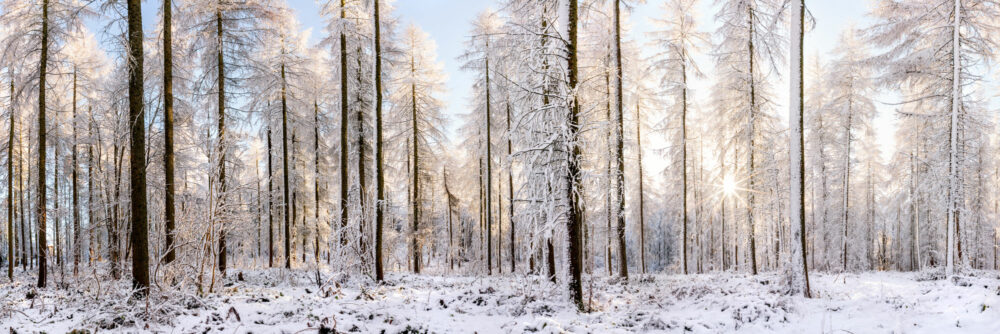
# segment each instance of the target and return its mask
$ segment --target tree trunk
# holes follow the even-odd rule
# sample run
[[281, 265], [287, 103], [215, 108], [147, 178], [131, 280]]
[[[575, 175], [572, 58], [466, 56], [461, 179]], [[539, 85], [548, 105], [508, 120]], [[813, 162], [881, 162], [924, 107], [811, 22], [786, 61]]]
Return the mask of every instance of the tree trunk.
[[569, 0], [568, 5], [568, 40], [566, 45], [568, 74], [568, 90], [573, 96], [571, 97], [568, 124], [570, 133], [568, 140], [570, 152], [568, 173], [565, 180], [565, 186], [566, 196], [569, 201], [569, 211], [567, 216], [568, 246], [568, 266], [569, 278], [568, 285], [571, 299], [580, 311], [585, 311], [585, 306], [582, 299], [581, 272], [581, 250], [582, 202], [580, 195], [575, 189], [580, 185], [582, 177], [580, 167], [581, 149], [577, 142], [580, 130], [580, 107], [576, 92], [578, 80], [577, 57], [577, 0]]
[[803, 131], [804, 127], [803, 76], [803, 65], [805, 0], [793, 0], [792, 5], [792, 54], [793, 66], [798, 66], [792, 73], [790, 123], [791, 127], [790, 148], [791, 191], [790, 200], [790, 219], [791, 235], [793, 239], [799, 242], [798, 247], [791, 246], [787, 265], [790, 276], [790, 293], [797, 293], [801, 290], [806, 298], [811, 298], [811, 294], [808, 277], [808, 270], [806, 249], [805, 204], [804, 194], [805, 184], [805, 163]]
[[226, 232], [225, 221], [228, 217], [225, 216], [226, 200], [227, 195], [225, 159], [226, 161], [225, 122], [225, 67], [222, 18], [221, 11], [216, 11], [216, 19], [218, 44], [218, 70], [217, 76], [218, 84], [218, 129], [219, 163], [219, 200], [217, 205], [221, 208], [220, 216], [224, 217], [220, 221], [218, 260], [218, 269], [224, 277], [226, 272], [227, 262], [227, 251], [225, 238]]
[[374, 0], [374, 24], [375, 64], [375, 91], [376, 99], [375, 103], [376, 131], [376, 179], [377, 185], [376, 190], [375, 223], [375, 273], [377, 282], [383, 282], [384, 278], [382, 251], [383, 208], [385, 204], [384, 187], [384, 178], [383, 151], [382, 144], [383, 140], [382, 125], [381, 53], [379, 0]]
[[514, 210], [514, 191], [512, 177], [513, 169], [512, 152], [511, 117], [511, 110], [509, 101], [506, 106], [506, 123], [508, 133], [507, 136], [507, 146], [508, 174], [508, 218], [510, 226], [509, 230], [510, 244], [510, 255], [511, 273], [516, 273], [516, 252]]
[[[485, 185], [485, 214], [487, 250], [487, 274], [492, 276], [492, 192], [492, 159], [491, 150], [492, 146], [491, 131], [491, 112], [489, 66], [489, 59], [488, 53], [485, 59], [485, 92], [486, 96], [485, 107], [485, 147], [486, 153], [485, 162], [486, 166]], [[489, 38], [487, 34], [485, 46], [488, 51], [489, 48]]]
[[749, 230], [750, 254], [752, 273], [757, 275], [756, 234], [753, 215], [754, 207], [755, 159], [754, 135], [755, 129], [756, 90], [754, 74], [755, 76], [754, 47], [753, 41], [754, 33], [754, 12], [752, 7], [748, 7], [749, 36], [748, 41], [749, 77], [750, 82], [749, 107], [748, 138], [747, 155], [748, 153], [747, 170], [747, 174], [749, 186], [746, 192], [747, 196], [747, 214]]
[[642, 156], [641, 131], [641, 125], [640, 102], [636, 101], [636, 132], [637, 140], [636, 144], [638, 175], [638, 216], [640, 236], [640, 270], [642, 274], [646, 274], [645, 245], [644, 203], [643, 173]]
[[621, 0], [614, 0], [614, 38], [616, 75], [615, 79], [616, 93], [616, 105], [612, 127], [613, 131], [612, 140], [616, 144], [611, 155], [614, 159], [616, 164], [614, 192], [616, 199], [615, 213], [617, 222], [617, 235], [619, 250], [619, 275], [624, 279], [628, 280], [628, 270], [625, 231], [625, 197], [624, 182], [623, 117], [623, 71], [622, 66], [620, 8]]
[[291, 269], [291, 254], [290, 250], [291, 244], [290, 234], [291, 230], [290, 225], [289, 180], [288, 133], [288, 113], [286, 93], [287, 88], [286, 83], [286, 76], [284, 63], [280, 67], [281, 74], [282, 86], [281, 90], [282, 116], [282, 137], [283, 171], [283, 182], [284, 236], [284, 256], [286, 269]]
[[172, 5], [171, 0], [163, 0], [163, 53], [164, 71], [163, 75], [164, 85], [163, 91], [164, 97], [164, 159], [165, 189], [164, 199], [165, 219], [165, 245], [166, 253], [163, 261], [168, 264], [174, 261], [175, 257], [174, 241], [175, 235], [175, 176], [174, 123], [172, 73]]
[[132, 287], [141, 295], [148, 294], [149, 279], [148, 229], [147, 218], [145, 151], [145, 125], [143, 105], [143, 39], [140, 0], [128, 0], [128, 32], [130, 56], [129, 65], [129, 122], [131, 136], [130, 153], [130, 178], [131, 228], [130, 237], [131, 243], [133, 280]]
[[[412, 230], [412, 256], [414, 273], [419, 274], [421, 263], [419, 235], [420, 209], [420, 197], [419, 180], [420, 176], [419, 167], [419, 141], [418, 137], [419, 129], [417, 115], [417, 102], [415, 88], [415, 83], [411, 83], [411, 98], [412, 108], [411, 112], [412, 128], [412, 150], [413, 164], [412, 187], [412, 214], [411, 218]], [[415, 74], [415, 62], [411, 55], [410, 64], [411, 76]], [[417, 50], [411, 50], [412, 53]]]
[[[347, 229], [348, 219], [347, 215], [348, 199], [348, 164], [347, 152], [348, 96], [347, 56], [346, 45], [346, 35], [342, 30], [339, 36], [340, 56], [340, 76], [341, 112], [340, 125], [341, 129], [340, 152], [340, 200], [339, 215], [341, 226], [341, 231], [340, 233], [342, 246], [347, 244]], [[345, 0], [340, 0], [340, 18], [343, 22], [346, 18]]]
[[37, 287], [44, 288], [47, 282], [46, 235], [46, 220], [47, 216], [46, 203], [46, 151], [46, 83], [49, 41], [48, 15], [49, 7], [49, 0], [42, 0], [42, 33], [39, 75], [39, 94], [38, 98], [39, 106], [38, 112], [39, 116], [38, 127], [39, 134], [38, 143], [38, 172], [37, 193], [38, 199], [36, 203], [37, 234], [38, 254], [38, 276]]
[[[14, 126], [15, 122], [14, 113], [13, 95], [14, 91], [13, 78], [10, 85], [11, 103], [9, 112], [10, 120], [10, 127], [7, 146], [8, 167], [7, 180], [7, 219], [8, 261], [8, 269], [7, 273], [10, 281], [13, 282], [13, 269], [15, 260], [14, 251], [14, 227], [13, 222], [14, 218], [13, 214], [14, 210], [13, 203], [13, 166]], [[23, 238], [21, 243], [23, 244]]]
[[314, 101], [314, 168], [314, 201], [315, 205], [314, 220], [315, 233], [314, 244], [314, 253], [315, 261], [318, 267], [320, 260], [320, 252], [319, 247], [320, 233], [319, 229], [320, 215], [320, 192], [319, 188], [320, 172], [320, 153], [319, 151], [320, 145], [318, 109], [318, 102]]
[[846, 151], [844, 161], [844, 165], [845, 171], [843, 184], [844, 188], [842, 214], [843, 224], [842, 247], [842, 271], [847, 271], [848, 251], [847, 247], [848, 243], [849, 211], [850, 175], [851, 165], [850, 160], [852, 137], [852, 127], [853, 111], [849, 101], [848, 103], [847, 118], [847, 126], [845, 130], [846, 142]]
[[73, 81], [74, 91], [73, 96], [72, 117], [71, 121], [72, 133], [71, 164], [72, 162], [71, 173], [72, 187], [71, 194], [72, 198], [73, 216], [73, 274], [75, 278], [78, 274], [78, 269], [80, 258], [80, 214], [78, 196], [78, 166], [76, 122], [77, 117], [76, 113], [77, 107], [76, 99], [77, 79], [77, 73], [74, 68]]
[[273, 199], [273, 173], [272, 152], [273, 148], [272, 143], [272, 135], [270, 117], [266, 120], [267, 126], [267, 152], [268, 156], [267, 161], [268, 202], [268, 268], [274, 268], [274, 228], [273, 223], [274, 217], [273, 208], [274, 210]]

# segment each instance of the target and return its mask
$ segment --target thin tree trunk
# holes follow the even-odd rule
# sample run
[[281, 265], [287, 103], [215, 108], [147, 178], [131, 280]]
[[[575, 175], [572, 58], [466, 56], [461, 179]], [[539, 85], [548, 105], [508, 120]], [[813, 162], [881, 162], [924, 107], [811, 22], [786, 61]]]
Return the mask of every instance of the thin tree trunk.
[[754, 45], [753, 41], [754, 33], [754, 12], [752, 7], [748, 7], [749, 36], [748, 41], [748, 49], [750, 89], [749, 102], [748, 143], [747, 151], [748, 157], [748, 167], [747, 171], [749, 187], [746, 192], [747, 196], [747, 214], [749, 230], [750, 252], [751, 265], [753, 275], [757, 275], [756, 232], [753, 215], [755, 199], [754, 193], [755, 189], [754, 185], [755, 177], [755, 149], [754, 145], [756, 94], [755, 78]]
[[268, 116], [267, 122], [267, 152], [268, 156], [267, 163], [268, 200], [268, 268], [274, 268], [274, 228], [273, 224], [274, 217], [273, 208], [274, 210], [273, 199], [273, 176], [272, 149], [273, 151], [272, 140], [271, 121]]
[[282, 116], [282, 137], [283, 171], [283, 180], [284, 238], [284, 256], [286, 269], [291, 269], [291, 254], [290, 249], [291, 245], [290, 234], [290, 215], [289, 175], [288, 148], [289, 144], [288, 139], [288, 113], [286, 93], [286, 76], [284, 63], [280, 68], [281, 74], [282, 86], [281, 90]]
[[642, 122], [640, 111], [640, 104], [638, 100], [636, 103], [636, 132], [637, 140], [636, 144], [638, 175], [638, 216], [640, 236], [640, 270], [642, 274], [646, 274], [645, 243], [644, 205], [644, 190], [642, 156], [641, 126]]
[[[347, 159], [348, 135], [347, 131], [348, 117], [348, 87], [347, 64], [346, 36], [343, 30], [339, 33], [340, 59], [340, 105], [341, 109], [340, 126], [341, 130], [340, 151], [340, 200], [339, 215], [341, 226], [341, 245], [347, 245], [347, 229], [348, 219], [347, 215], [348, 199], [348, 173], [349, 171]], [[340, 18], [343, 22], [346, 18], [345, 0], [340, 0]]]
[[[485, 214], [487, 250], [487, 274], [492, 275], [492, 216], [492, 164], [491, 113], [491, 96], [489, 72], [490, 71], [488, 54], [485, 58], [485, 93], [486, 97], [485, 106], [485, 147], [486, 153], [485, 162], [486, 166], [485, 185]], [[487, 50], [489, 49], [489, 37], [487, 34], [485, 45]]]
[[314, 255], [317, 266], [320, 264], [320, 252], [319, 248], [320, 232], [319, 228], [320, 216], [320, 192], [319, 188], [320, 172], [320, 145], [318, 109], [318, 102], [314, 101], [314, 175], [314, 201], [315, 205], [314, 220], [315, 230]]
[[130, 241], [132, 256], [132, 268], [133, 274], [132, 287], [141, 295], [147, 295], [149, 286], [149, 265], [147, 211], [146, 191], [145, 144], [145, 128], [143, 100], [143, 39], [140, 0], [128, 0], [128, 30], [130, 57], [129, 64], [129, 116], [131, 138], [130, 151], [130, 188], [131, 218]]
[[174, 140], [174, 119], [173, 102], [172, 71], [172, 5], [171, 0], [163, 0], [163, 51], [164, 71], [163, 75], [164, 85], [163, 89], [164, 99], [164, 160], [165, 190], [164, 198], [165, 220], [165, 245], [166, 253], [164, 257], [164, 262], [169, 264], [175, 260], [174, 240], [175, 236], [175, 163]]
[[683, 240], [682, 244], [683, 252], [683, 269], [685, 275], [689, 273], [688, 264], [688, 239], [688, 223], [689, 219], [688, 214], [688, 187], [687, 164], [687, 130], [686, 121], [688, 101], [687, 103], [687, 95], [686, 54], [682, 53], [681, 66], [682, 81], [681, 102], [681, 165], [682, 187], [681, 195], [682, 199], [682, 206], [681, 211], [683, 227]]
[[581, 272], [581, 227], [583, 223], [582, 200], [579, 193], [575, 190], [581, 183], [582, 174], [580, 168], [581, 149], [577, 142], [580, 130], [580, 107], [576, 92], [578, 80], [577, 57], [577, 0], [569, 0], [568, 5], [568, 40], [566, 45], [568, 74], [568, 90], [573, 96], [571, 97], [568, 123], [570, 134], [568, 145], [572, 151], [570, 155], [568, 173], [565, 186], [566, 196], [569, 200], [569, 210], [567, 218], [568, 254], [568, 266], [569, 278], [568, 285], [571, 299], [580, 311], [585, 311], [585, 306], [582, 299]]
[[47, 282], [47, 277], [46, 240], [46, 220], [47, 216], [46, 207], [46, 149], [46, 83], [49, 42], [48, 14], [49, 10], [49, 0], [42, 0], [42, 33], [39, 75], [39, 94], [38, 99], [39, 105], [38, 112], [39, 116], [38, 127], [39, 134], [38, 138], [38, 172], [37, 193], [38, 199], [36, 203], [37, 234], [38, 254], [38, 276], [37, 287], [44, 288]]
[[[15, 260], [14, 253], [14, 227], [13, 222], [14, 218], [13, 195], [13, 166], [14, 126], [15, 122], [14, 113], [13, 95], [14, 91], [13, 78], [10, 87], [11, 101], [9, 113], [10, 119], [10, 127], [7, 146], [8, 169], [7, 178], [7, 219], [8, 261], [8, 269], [7, 273], [10, 281], [13, 282], [13, 269]], [[23, 238], [21, 243], [23, 244]]]
[[507, 146], [508, 174], [508, 218], [510, 226], [509, 230], [510, 238], [510, 255], [511, 273], [516, 273], [516, 252], [514, 210], [514, 191], [512, 177], [513, 170], [512, 151], [511, 120], [511, 108], [509, 102], [506, 105], [506, 123], [508, 133], [507, 136]]
[[383, 140], [382, 125], [381, 53], [379, 0], [374, 0], [374, 24], [375, 64], [375, 91], [376, 99], [375, 103], [376, 131], [376, 196], [377, 202], [375, 208], [375, 274], [377, 282], [383, 282], [384, 278], [382, 251], [383, 208], [385, 203], [384, 190], [384, 178], [383, 151], [382, 144]]
[[[412, 253], [414, 273], [419, 274], [421, 266], [421, 255], [419, 238], [420, 206], [420, 197], [419, 181], [420, 177], [419, 164], [419, 137], [418, 139], [419, 128], [417, 116], [417, 104], [415, 83], [411, 83], [411, 98], [412, 108], [411, 112], [412, 128], [412, 148], [413, 164], [412, 187], [412, 223]], [[411, 55], [410, 64], [411, 76], [415, 75], [415, 61]], [[410, 51], [415, 53], [415, 50]]]
[[619, 275], [624, 279], [628, 280], [628, 270], [625, 231], [625, 209], [624, 170], [623, 129], [624, 123], [623, 118], [623, 72], [621, 46], [620, 0], [614, 0], [614, 35], [616, 75], [615, 79], [616, 93], [616, 105], [614, 119], [612, 140], [615, 144], [613, 155], [617, 169], [614, 176], [615, 182], [613, 189], [616, 199], [617, 236], [619, 249]]
[[218, 129], [219, 165], [219, 199], [217, 204], [220, 209], [220, 222], [218, 260], [218, 269], [224, 277], [225, 276], [227, 264], [226, 229], [224, 222], [226, 218], [226, 194], [227, 190], [225, 160], [226, 160], [225, 123], [225, 93], [225, 67], [222, 18], [221, 11], [216, 11], [217, 36], [219, 45], [217, 55], [218, 71], [217, 75], [218, 85]]
[[852, 127], [853, 111], [849, 101], [847, 119], [847, 126], [845, 130], [846, 142], [846, 150], [844, 162], [845, 174], [843, 183], [844, 189], [842, 212], [843, 225], [842, 246], [842, 271], [847, 271], [848, 252], [847, 243], [849, 220], [850, 176], [851, 167], [850, 160], [852, 137]]
[[80, 215], [78, 195], [78, 166], [76, 122], [77, 117], [76, 113], [77, 107], [76, 99], [77, 77], [77, 72], [74, 68], [73, 81], [74, 91], [73, 96], [72, 117], [71, 121], [72, 133], [71, 164], [72, 162], [71, 172], [72, 188], [71, 193], [72, 197], [73, 217], [73, 275], [75, 278], [78, 274], [78, 269], [80, 258]]

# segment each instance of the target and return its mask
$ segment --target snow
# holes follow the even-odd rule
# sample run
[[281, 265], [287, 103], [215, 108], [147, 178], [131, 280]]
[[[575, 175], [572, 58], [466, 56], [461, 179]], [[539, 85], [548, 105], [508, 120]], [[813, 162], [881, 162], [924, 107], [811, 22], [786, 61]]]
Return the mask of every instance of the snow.
[[231, 270], [223, 288], [201, 299], [190, 288], [164, 295], [155, 292], [148, 302], [127, 303], [129, 281], [103, 282], [99, 295], [94, 279], [81, 279], [64, 290], [49, 288], [28, 300], [32, 275], [17, 275], [15, 282], [0, 284], [0, 321], [2, 330], [64, 332], [76, 329], [119, 332], [145, 330], [170, 333], [215, 332], [292, 332], [335, 326], [337, 332], [384, 333], [524, 333], [630, 333], [637, 332], [752, 333], [773, 332], [796, 333], [1000, 333], [1000, 276], [995, 272], [969, 272], [946, 280], [941, 271], [914, 273], [813, 274], [812, 280], [815, 299], [781, 295], [780, 273], [767, 273], [756, 276], [739, 273], [719, 273], [695, 275], [641, 275], [626, 284], [616, 278], [584, 278], [585, 298], [595, 311], [577, 314], [561, 288], [537, 277], [495, 276], [490, 278], [389, 274], [387, 285], [375, 286], [365, 277], [326, 273], [328, 287], [319, 290], [312, 279], [314, 273], [275, 269], [243, 272], [245, 281], [236, 280], [237, 272]]

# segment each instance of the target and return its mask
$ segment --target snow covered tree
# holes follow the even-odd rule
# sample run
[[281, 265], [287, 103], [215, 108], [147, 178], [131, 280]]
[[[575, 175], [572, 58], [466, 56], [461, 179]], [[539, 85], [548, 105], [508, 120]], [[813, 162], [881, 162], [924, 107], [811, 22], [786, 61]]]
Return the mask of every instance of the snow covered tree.
[[728, 113], [725, 125], [732, 135], [727, 140], [744, 155], [743, 166], [739, 173], [744, 195], [745, 216], [749, 248], [750, 272], [758, 273], [757, 236], [757, 223], [760, 213], [758, 198], [766, 193], [764, 181], [761, 177], [762, 169], [766, 169], [761, 163], [771, 154], [770, 149], [774, 147], [774, 136], [768, 135], [776, 132], [776, 121], [773, 109], [775, 103], [771, 91], [770, 79], [774, 75], [772, 70], [784, 61], [781, 51], [784, 45], [780, 35], [779, 2], [774, 0], [719, 0], [721, 7], [715, 18], [722, 22], [716, 33], [722, 39], [714, 50], [719, 91], [715, 102], [718, 109]]
[[411, 25], [406, 28], [400, 38], [401, 60], [394, 73], [393, 92], [390, 98], [393, 108], [394, 117], [402, 124], [402, 137], [408, 144], [407, 156], [412, 160], [410, 207], [410, 253], [413, 271], [419, 274], [422, 263], [421, 254], [423, 250], [421, 243], [423, 238], [422, 211], [425, 206], [426, 191], [420, 187], [431, 178], [431, 170], [427, 168], [437, 154], [439, 144], [442, 137], [441, 126], [445, 122], [441, 115], [443, 104], [437, 97], [443, 90], [443, 76], [441, 66], [436, 59], [435, 46], [426, 33]]
[[919, 111], [910, 117], [932, 118], [944, 125], [935, 127], [936, 135], [930, 140], [946, 145], [933, 148], [931, 159], [947, 166], [945, 173], [930, 182], [944, 182], [936, 187], [947, 194], [943, 204], [945, 213], [945, 273], [950, 276], [955, 273], [957, 231], [965, 206], [960, 182], [964, 155], [961, 133], [976, 125], [966, 122], [965, 114], [976, 101], [970, 97], [976, 83], [982, 80], [982, 69], [978, 65], [993, 58], [994, 37], [996, 29], [991, 20], [1000, 14], [1000, 9], [990, 1], [974, 0], [910, 0], [881, 2], [872, 10], [877, 22], [867, 29], [867, 42], [874, 47], [886, 49], [872, 59], [884, 67], [879, 83], [891, 88], [905, 87], [907, 92], [903, 97], [903, 102], [915, 104]]
[[688, 228], [687, 153], [688, 149], [687, 130], [687, 118], [689, 105], [689, 74], [693, 79], [704, 76], [698, 64], [694, 62], [692, 54], [702, 50], [708, 43], [709, 36], [705, 33], [697, 31], [695, 18], [692, 14], [695, 0], [675, 0], [664, 4], [665, 17], [656, 21], [663, 30], [654, 32], [653, 43], [663, 51], [655, 56], [653, 65], [665, 73], [660, 83], [675, 103], [677, 116], [670, 119], [679, 119], [680, 139], [680, 166], [682, 185], [681, 190], [682, 252], [682, 266], [685, 274], [688, 273]]

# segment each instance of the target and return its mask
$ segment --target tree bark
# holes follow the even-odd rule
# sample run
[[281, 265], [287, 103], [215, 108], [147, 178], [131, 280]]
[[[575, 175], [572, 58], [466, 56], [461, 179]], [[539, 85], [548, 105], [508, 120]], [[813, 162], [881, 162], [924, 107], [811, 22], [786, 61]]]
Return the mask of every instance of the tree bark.
[[46, 221], [47, 217], [46, 202], [46, 143], [46, 83], [49, 42], [49, 21], [48, 17], [49, 5], [49, 0], [42, 0], [42, 33], [40, 63], [39, 67], [38, 128], [39, 133], [38, 140], [38, 172], [37, 193], [38, 199], [36, 203], [37, 234], [38, 254], [38, 276], [37, 287], [44, 288], [47, 282], [46, 235]]
[[164, 71], [163, 75], [164, 85], [164, 163], [165, 185], [164, 203], [165, 215], [165, 245], [166, 253], [164, 257], [164, 263], [172, 263], [175, 258], [174, 240], [175, 236], [175, 168], [174, 135], [174, 118], [172, 76], [172, 0], [163, 0], [163, 53]]
[[78, 166], [77, 143], [77, 134], [76, 130], [77, 124], [77, 105], [76, 101], [77, 77], [77, 72], [74, 68], [73, 81], [74, 90], [73, 97], [72, 116], [71, 125], [72, 129], [71, 170], [72, 189], [71, 191], [73, 212], [73, 245], [72, 249], [73, 253], [73, 275], [75, 278], [78, 274], [78, 269], [80, 258], [80, 215], [78, 193]]
[[14, 91], [13, 78], [10, 87], [10, 95], [11, 101], [9, 113], [10, 119], [10, 127], [8, 139], [7, 155], [8, 159], [7, 180], [7, 219], [8, 261], [8, 269], [7, 273], [10, 281], [13, 282], [13, 269], [15, 260], [14, 251], [14, 227], [13, 222], [14, 218], [13, 214], [14, 210], [13, 203], [13, 166], [14, 126], [15, 122], [14, 113], [13, 95]]
[[[486, 97], [485, 106], [485, 147], [486, 153], [485, 162], [486, 166], [485, 185], [485, 212], [487, 251], [487, 274], [492, 276], [492, 183], [492, 165], [491, 110], [491, 96], [489, 72], [489, 58], [488, 51], [485, 60], [485, 93]], [[489, 37], [487, 34], [485, 45], [487, 50], [489, 49]]]
[[145, 151], [145, 125], [143, 99], [143, 39], [140, 0], [128, 0], [128, 31], [130, 58], [128, 63], [129, 77], [129, 115], [131, 140], [130, 149], [130, 174], [131, 232], [130, 237], [131, 243], [133, 280], [132, 285], [138, 294], [143, 295], [148, 294], [149, 278], [148, 231], [147, 218]]
[[227, 190], [226, 181], [226, 173], [225, 162], [226, 158], [225, 125], [225, 78], [224, 37], [221, 11], [216, 10], [216, 19], [218, 44], [217, 62], [218, 66], [217, 70], [218, 90], [218, 119], [219, 175], [219, 200], [217, 205], [221, 208], [220, 215], [224, 217], [220, 222], [218, 258], [218, 270], [225, 276], [227, 264], [227, 251], [225, 238], [226, 234], [225, 220], [226, 194]]
[[569, 201], [569, 210], [567, 218], [568, 244], [568, 266], [569, 278], [568, 285], [571, 299], [580, 311], [586, 311], [582, 298], [581, 269], [582, 262], [581, 255], [581, 227], [583, 223], [582, 200], [579, 193], [575, 190], [581, 183], [581, 176], [580, 163], [581, 149], [577, 142], [580, 130], [580, 107], [576, 92], [578, 80], [577, 30], [577, 0], [569, 0], [568, 5], [568, 40], [566, 45], [568, 74], [568, 93], [573, 94], [571, 97], [568, 124], [570, 133], [568, 138], [571, 152], [570, 152], [568, 173], [565, 186], [566, 196]]
[[383, 137], [382, 126], [382, 109], [381, 62], [380, 17], [379, 6], [380, 0], [374, 0], [374, 24], [375, 64], [375, 93], [376, 99], [375, 103], [376, 131], [376, 181], [377, 185], [376, 190], [375, 223], [375, 274], [377, 282], [383, 282], [384, 278], [382, 247], [382, 241], [385, 198], [384, 193]]
[[[340, 211], [339, 215], [341, 226], [341, 245], [347, 245], [347, 229], [348, 219], [347, 215], [348, 199], [348, 162], [347, 153], [348, 141], [347, 137], [348, 111], [348, 87], [347, 64], [346, 36], [342, 28], [339, 35], [340, 49], [340, 76], [341, 112], [340, 125], [341, 129], [340, 152]], [[346, 19], [346, 15], [345, 0], [340, 0], [340, 18], [342, 22]]]
[[623, 136], [623, 75], [621, 45], [620, 0], [614, 0], [614, 38], [616, 75], [615, 79], [616, 93], [616, 105], [614, 119], [612, 140], [616, 143], [612, 155], [616, 164], [614, 192], [615, 193], [616, 207], [617, 235], [619, 250], [619, 275], [624, 279], [628, 280], [628, 270], [625, 231], [625, 206]]
[[291, 245], [290, 232], [290, 225], [289, 180], [288, 143], [288, 114], [286, 92], [286, 76], [284, 63], [280, 67], [281, 73], [282, 86], [281, 90], [282, 116], [282, 137], [283, 171], [283, 183], [284, 235], [284, 246], [285, 268], [291, 270], [291, 254], [290, 249]]

